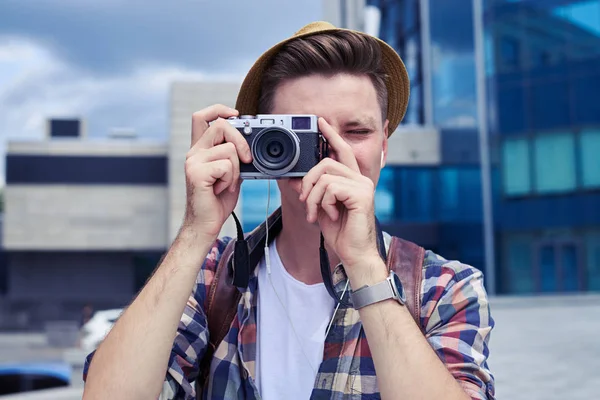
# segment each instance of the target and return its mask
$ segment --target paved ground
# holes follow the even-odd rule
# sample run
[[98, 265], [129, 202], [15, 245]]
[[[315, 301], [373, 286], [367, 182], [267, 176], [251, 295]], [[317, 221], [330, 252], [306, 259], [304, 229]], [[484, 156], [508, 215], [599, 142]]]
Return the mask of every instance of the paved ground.
[[[490, 365], [496, 377], [497, 399], [526, 400], [578, 400], [600, 398], [600, 342], [600, 295], [585, 296], [520, 298], [496, 298], [492, 300], [492, 314], [497, 324], [492, 336]], [[42, 335], [18, 335], [0, 334], [0, 362], [43, 360], [59, 360], [65, 357], [64, 350], [51, 349], [46, 346]], [[0, 400], [46, 400], [69, 400], [81, 398], [81, 386], [80, 369], [76, 367], [73, 374], [75, 387], [73, 389], [50, 392], [45, 396], [26, 395], [5, 397], [0, 396]], [[79, 357], [71, 352], [65, 356], [70, 359]]]
[[490, 366], [496, 376], [497, 398], [517, 400], [524, 399], [563, 400], [596, 399], [600, 398], [600, 334], [600, 295], [593, 296], [561, 297], [545, 297], [530, 299], [508, 298], [499, 298], [492, 300], [492, 314], [497, 324], [491, 339]]

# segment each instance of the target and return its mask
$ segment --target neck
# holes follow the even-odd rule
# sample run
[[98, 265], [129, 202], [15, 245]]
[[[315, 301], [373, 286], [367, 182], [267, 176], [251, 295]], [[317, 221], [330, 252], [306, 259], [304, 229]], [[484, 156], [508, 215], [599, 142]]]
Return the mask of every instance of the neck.
[[[323, 282], [320, 267], [319, 244], [320, 246], [320, 230], [317, 224], [311, 224], [307, 222], [304, 210], [294, 210], [282, 203], [282, 220], [283, 226], [281, 231], [277, 238], [277, 250], [284, 266], [289, 274], [298, 280], [306, 284], [315, 284]], [[339, 259], [335, 253], [330, 249], [326, 247], [328, 253], [330, 264], [330, 268], [334, 268], [339, 263]]]

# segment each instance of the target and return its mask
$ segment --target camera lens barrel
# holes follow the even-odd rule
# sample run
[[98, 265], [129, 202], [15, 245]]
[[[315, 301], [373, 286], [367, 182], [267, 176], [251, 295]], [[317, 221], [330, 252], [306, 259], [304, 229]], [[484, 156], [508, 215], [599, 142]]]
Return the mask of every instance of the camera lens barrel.
[[259, 132], [254, 139], [252, 143], [252, 147], [253, 163], [258, 170], [264, 174], [268, 175], [277, 176], [285, 174], [294, 168], [298, 161], [300, 154], [300, 142], [295, 132], [281, 127], [268, 127]]

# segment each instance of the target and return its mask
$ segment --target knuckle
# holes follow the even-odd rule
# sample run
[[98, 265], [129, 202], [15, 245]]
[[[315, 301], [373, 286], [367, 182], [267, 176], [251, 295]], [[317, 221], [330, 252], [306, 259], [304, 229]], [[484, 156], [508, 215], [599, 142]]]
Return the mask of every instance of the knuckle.
[[224, 145], [226, 150], [231, 153], [236, 151], [236, 147], [234, 143], [230, 142], [226, 142]]
[[204, 111], [197, 111], [192, 114], [192, 121], [195, 122], [205, 122], [204, 119], [204, 115], [205, 115]]
[[218, 118], [213, 122], [212, 126], [219, 129], [225, 129], [225, 125], [230, 125], [222, 118]]

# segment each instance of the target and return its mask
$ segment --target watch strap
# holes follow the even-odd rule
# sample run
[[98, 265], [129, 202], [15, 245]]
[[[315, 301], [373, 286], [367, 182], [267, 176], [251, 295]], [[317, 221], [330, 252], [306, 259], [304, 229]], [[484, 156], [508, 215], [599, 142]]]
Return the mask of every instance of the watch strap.
[[389, 299], [395, 298], [395, 294], [390, 285], [389, 278], [372, 286], [366, 286], [352, 292], [351, 296], [353, 305], [355, 309], [359, 309], [368, 305]]

